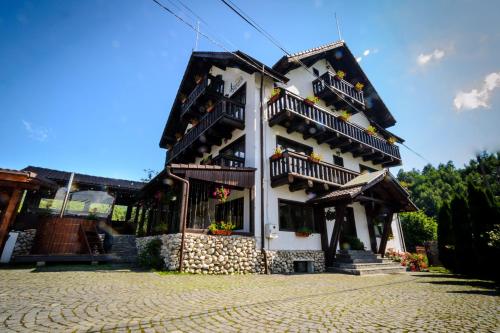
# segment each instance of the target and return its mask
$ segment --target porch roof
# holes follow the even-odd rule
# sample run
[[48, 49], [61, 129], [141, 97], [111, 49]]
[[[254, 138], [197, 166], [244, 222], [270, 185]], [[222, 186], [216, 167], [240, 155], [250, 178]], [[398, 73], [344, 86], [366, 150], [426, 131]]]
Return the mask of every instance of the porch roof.
[[167, 168], [170, 168], [172, 173], [183, 177], [187, 179], [194, 179], [212, 182], [224, 185], [242, 188], [250, 188], [254, 186], [255, 180], [255, 168], [243, 167], [230, 167], [214, 165], [182, 164], [170, 164], [149, 182], [144, 187], [142, 190], [143, 193], [155, 188], [160, 184], [167, 184], [166, 179], [170, 178], [167, 174]]
[[351, 202], [360, 201], [373, 201], [392, 206], [397, 212], [412, 211], [419, 210], [409, 197], [409, 194], [386, 168], [375, 172], [362, 174], [354, 178], [336, 190], [309, 200], [308, 202], [314, 204], [324, 204], [333, 203], [339, 201], [347, 201]]
[[19, 170], [4, 169], [0, 168], [0, 186], [15, 187], [23, 189], [37, 189], [41, 187], [56, 188], [57, 184], [53, 181], [36, 172], [25, 170], [17, 171]]

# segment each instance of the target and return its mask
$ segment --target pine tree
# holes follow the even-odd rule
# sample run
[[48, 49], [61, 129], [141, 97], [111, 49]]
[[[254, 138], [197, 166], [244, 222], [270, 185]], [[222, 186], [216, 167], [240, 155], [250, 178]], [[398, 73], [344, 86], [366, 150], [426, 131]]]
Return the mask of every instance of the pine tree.
[[474, 260], [473, 241], [471, 223], [470, 219], [468, 202], [463, 195], [457, 194], [450, 203], [452, 227], [454, 237], [455, 249], [455, 256], [456, 270], [460, 273], [470, 274], [475, 270]]
[[455, 254], [454, 253], [454, 239], [452, 231], [451, 220], [451, 210], [449, 202], [445, 201], [440, 208], [438, 216], [438, 223], [437, 232], [438, 242], [439, 258], [442, 264], [447, 268], [452, 270], [455, 268], [454, 261]]

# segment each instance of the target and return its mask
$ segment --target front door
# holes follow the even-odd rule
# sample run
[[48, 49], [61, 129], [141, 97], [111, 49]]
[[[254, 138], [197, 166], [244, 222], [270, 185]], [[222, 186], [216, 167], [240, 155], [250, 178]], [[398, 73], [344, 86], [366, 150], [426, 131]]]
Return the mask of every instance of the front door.
[[357, 234], [356, 229], [353, 208], [351, 207], [347, 207], [346, 216], [345, 214], [344, 222], [342, 226], [340, 237], [340, 245], [341, 249], [349, 248], [353, 245], [353, 240], [357, 238]]

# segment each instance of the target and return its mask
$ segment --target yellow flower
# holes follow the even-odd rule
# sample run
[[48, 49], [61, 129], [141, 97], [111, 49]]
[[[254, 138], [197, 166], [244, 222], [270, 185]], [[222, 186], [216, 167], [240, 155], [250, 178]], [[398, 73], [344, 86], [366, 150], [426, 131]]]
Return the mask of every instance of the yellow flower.
[[364, 89], [364, 84], [363, 84], [359, 82], [355, 84], [355, 89], [358, 91], [362, 91], [363, 87]]
[[336, 72], [336, 74], [340, 79], [344, 79], [344, 78], [346, 75], [347, 74], [343, 71], [339, 70]]

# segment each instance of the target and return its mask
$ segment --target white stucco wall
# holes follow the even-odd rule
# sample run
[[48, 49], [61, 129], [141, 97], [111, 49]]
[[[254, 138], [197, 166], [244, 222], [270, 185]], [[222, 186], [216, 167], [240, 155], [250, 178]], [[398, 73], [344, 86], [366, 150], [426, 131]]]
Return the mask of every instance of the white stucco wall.
[[[244, 82], [246, 86], [245, 129], [233, 131], [232, 138], [218, 147], [213, 146], [210, 152], [205, 153], [203, 157], [207, 157], [210, 153], [214, 157], [218, 155], [219, 151], [245, 134], [245, 167], [256, 167], [255, 178], [255, 188], [254, 209], [256, 246], [260, 249], [261, 239], [261, 199], [264, 200], [264, 224], [270, 223], [279, 225], [278, 199], [283, 199], [301, 202], [307, 201], [310, 197], [304, 191], [290, 192], [286, 185], [275, 188], [271, 188], [270, 179], [269, 157], [274, 153], [277, 135], [311, 146], [327, 163], [333, 163], [333, 154], [343, 157], [345, 168], [359, 172], [359, 165], [362, 164], [374, 169], [381, 170], [381, 165], [375, 165], [370, 161], [363, 161], [361, 157], [355, 159], [351, 153], [342, 154], [339, 149], [332, 149], [326, 144], [318, 145], [314, 139], [303, 140], [301, 133], [287, 133], [285, 128], [278, 126], [270, 127], [267, 122], [267, 101], [274, 87], [273, 82], [267, 77], [264, 81], [264, 108], [263, 112], [264, 122], [263, 130], [264, 134], [263, 144], [264, 148], [264, 194], [261, 198], [260, 160], [260, 79], [260, 74], [249, 74], [235, 68], [228, 68], [224, 70], [212, 66], [211, 75], [221, 75], [225, 83], [225, 94], [230, 95], [231, 83]], [[279, 231], [277, 239], [269, 240], [265, 238], [265, 248], [272, 250], [321, 250], [321, 239], [320, 234], [313, 234], [309, 237], [297, 237], [294, 232]], [[298, 95], [305, 97], [313, 95], [312, 86], [313, 77], [301, 68], [289, 72], [287, 76], [291, 79], [285, 87]], [[356, 202], [353, 206], [358, 237], [368, 249], [370, 243], [364, 207]], [[245, 197], [245, 231], [249, 231], [250, 221], [250, 199], [246, 190]], [[364, 113], [359, 113], [351, 117], [351, 121], [363, 127], [367, 127], [369, 123]], [[394, 239], [390, 241], [387, 247], [398, 249], [400, 236], [397, 228], [393, 225]], [[326, 71], [327, 61], [320, 61], [313, 65], [322, 74]], [[333, 227], [332, 222], [327, 224], [329, 240]], [[329, 110], [322, 101], [319, 105]], [[195, 162], [200, 163], [201, 157]]]

